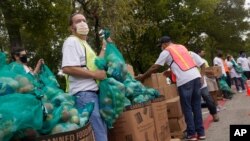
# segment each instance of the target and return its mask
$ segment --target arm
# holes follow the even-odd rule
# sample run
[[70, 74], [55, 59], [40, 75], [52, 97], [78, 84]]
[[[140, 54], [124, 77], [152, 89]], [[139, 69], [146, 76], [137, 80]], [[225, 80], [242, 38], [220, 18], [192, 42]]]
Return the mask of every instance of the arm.
[[102, 70], [92, 71], [87, 70], [80, 67], [71, 66], [67, 66], [62, 68], [63, 72], [63, 73], [76, 77], [87, 78], [91, 78], [99, 80], [104, 80], [102, 79], [106, 78], [106, 72]]
[[205, 64], [204, 62], [200, 67], [201, 78], [202, 77], [206, 76], [205, 75], [205, 67], [206, 69]]
[[103, 38], [102, 44], [102, 48], [101, 51], [99, 55], [99, 57], [104, 57], [105, 52], [107, 44], [107, 42], [113, 42], [111, 41], [113, 40], [109, 37], [106, 42], [105, 38], [104, 40]]
[[105, 52], [106, 48], [106, 42], [103, 38], [102, 47], [100, 53], [99, 52], [99, 57], [104, 57]]
[[153, 65], [143, 74], [136, 77], [134, 77], [138, 80], [142, 81], [148, 77], [152, 75], [150, 74], [157, 72], [157, 71], [161, 66], [162, 65], [155, 64]]
[[34, 74], [38, 74], [40, 72], [41, 66], [43, 63], [44, 65], [44, 60], [43, 59], [39, 59], [39, 60], [33, 72]]

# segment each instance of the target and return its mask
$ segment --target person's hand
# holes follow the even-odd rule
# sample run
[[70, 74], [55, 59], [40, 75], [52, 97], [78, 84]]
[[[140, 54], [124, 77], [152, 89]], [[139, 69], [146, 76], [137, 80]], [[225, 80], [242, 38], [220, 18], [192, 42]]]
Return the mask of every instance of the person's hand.
[[44, 59], [39, 59], [37, 63], [37, 66], [42, 66], [40, 65], [44, 64]]
[[144, 78], [142, 74], [140, 74], [134, 78], [137, 80], [143, 82], [144, 80]]
[[105, 39], [103, 39], [102, 42], [102, 50], [105, 51], [106, 49], [106, 47], [107, 43]]
[[94, 79], [101, 80], [105, 79], [107, 76], [106, 77], [106, 72], [103, 70], [96, 70], [94, 73]]
[[107, 41], [108, 42], [113, 42], [110, 36], [109, 38], [108, 36]]

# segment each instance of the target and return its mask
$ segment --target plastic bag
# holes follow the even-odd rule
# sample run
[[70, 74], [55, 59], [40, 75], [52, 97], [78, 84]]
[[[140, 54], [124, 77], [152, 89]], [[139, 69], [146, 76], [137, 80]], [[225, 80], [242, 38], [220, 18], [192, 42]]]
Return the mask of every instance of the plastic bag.
[[42, 105], [41, 101], [36, 98], [35, 96], [28, 94], [21, 94], [15, 93], [17, 94], [13, 94], [2, 96], [0, 98], [0, 127], [0, 140], [3, 141], [8, 141], [13, 135], [16, 131], [28, 128], [36, 129], [40, 129], [42, 127], [43, 119]]
[[224, 76], [222, 76], [219, 80], [219, 86], [220, 90], [225, 91], [231, 94], [235, 94], [234, 93], [228, 85], [226, 81], [226, 77]]
[[107, 124], [108, 128], [112, 128], [112, 126], [115, 121], [119, 116], [122, 112], [124, 108], [125, 104], [125, 86], [121, 83], [117, 81], [113, 78], [108, 78], [102, 81], [101, 81], [99, 85], [100, 89], [99, 101], [100, 113], [103, 118]]

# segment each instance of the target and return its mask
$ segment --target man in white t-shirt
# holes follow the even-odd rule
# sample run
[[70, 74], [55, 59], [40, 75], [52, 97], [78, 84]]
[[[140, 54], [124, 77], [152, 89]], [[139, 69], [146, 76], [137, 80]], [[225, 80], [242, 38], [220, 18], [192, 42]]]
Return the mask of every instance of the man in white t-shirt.
[[241, 66], [244, 72], [244, 75], [248, 78], [246, 79], [250, 79], [250, 63], [246, 56], [246, 53], [243, 51], [240, 52], [240, 56], [237, 60], [237, 63]]
[[[82, 109], [86, 103], [92, 102], [95, 104], [94, 109], [90, 117], [90, 122], [93, 128], [94, 133], [96, 141], [107, 141], [107, 129], [105, 124], [101, 118], [99, 111], [98, 96], [98, 86], [95, 80], [103, 80], [106, 76], [106, 72], [102, 70], [95, 70], [93, 66], [95, 66], [93, 61], [93, 57], [89, 58], [86, 54], [90, 55], [95, 56], [95, 54], [92, 50], [88, 43], [86, 42], [87, 36], [89, 29], [85, 17], [81, 14], [77, 13], [70, 16], [70, 27], [72, 35], [65, 40], [62, 51], [63, 55], [62, 62], [62, 69], [64, 73], [69, 75], [69, 91], [75, 98], [76, 109]], [[105, 49], [106, 45], [104, 42], [101, 52], [99, 56], [103, 56]]]
[[[217, 114], [217, 109], [216, 105], [217, 106], [211, 95], [210, 95], [207, 83], [207, 81], [210, 81], [209, 83], [211, 83], [211, 82], [210, 79], [216, 79], [214, 78], [209, 78], [209, 80], [205, 75], [204, 83], [202, 87], [201, 88], [201, 95], [204, 100], [205, 101], [208, 108], [209, 112], [212, 116], [213, 117], [213, 121], [215, 122], [219, 121], [219, 118]], [[199, 49], [196, 53], [203, 59], [205, 63], [205, 67], [209, 67], [208, 62], [204, 59], [205, 55], [205, 51], [203, 49]], [[211, 81], [216, 83], [215, 85], [217, 86], [217, 84], [216, 80]]]
[[[181, 104], [185, 119], [187, 126], [187, 140], [197, 140], [197, 138], [201, 140], [206, 138], [204, 129], [203, 124], [201, 110], [201, 97], [200, 93], [201, 83], [204, 80], [201, 80], [201, 74], [204, 75], [205, 70], [204, 69], [204, 62], [201, 58], [200, 56], [193, 52], [188, 53], [190, 52], [185, 53], [185, 55], [189, 54], [189, 57], [193, 58], [197, 64], [197, 66], [201, 67], [202, 65], [201, 73], [199, 71], [197, 67], [193, 67], [187, 70], [183, 71], [177, 64], [173, 59], [172, 55], [167, 48], [173, 46], [177, 45], [178, 46], [177, 44], [173, 44], [168, 36], [163, 36], [160, 41], [160, 46], [162, 50], [162, 51], [160, 55], [154, 65], [153, 65], [143, 74], [136, 77], [137, 80], [141, 80], [142, 81], [153, 73], [157, 71], [160, 67], [165, 65], [166, 64], [170, 67], [172, 71], [176, 76], [176, 82], [178, 89], [180, 97]], [[185, 61], [186, 58], [182, 58], [182, 61]]]

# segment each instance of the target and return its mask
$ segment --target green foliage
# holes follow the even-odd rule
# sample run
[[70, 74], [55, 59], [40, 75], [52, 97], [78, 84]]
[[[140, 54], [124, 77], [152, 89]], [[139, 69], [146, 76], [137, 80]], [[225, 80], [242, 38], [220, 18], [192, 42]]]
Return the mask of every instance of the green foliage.
[[243, 8], [245, 0], [148, 0], [131, 0], [127, 1], [121, 0], [55, 0], [47, 1], [29, 0], [2, 0], [0, 3], [0, 47], [9, 50], [10, 44], [6, 41], [18, 41], [20, 35], [23, 46], [29, 50], [33, 57], [31, 65], [35, 65], [37, 58], [44, 58], [50, 68], [56, 73], [60, 65], [62, 44], [64, 40], [68, 35], [68, 15], [76, 11], [83, 13], [86, 17], [90, 27], [89, 42], [94, 49], [99, 53], [101, 41], [98, 34], [99, 30], [105, 27], [110, 29], [112, 34], [111, 36], [124, 56], [127, 62], [133, 65], [137, 73], [145, 72], [147, 68], [155, 62], [161, 50], [155, 46], [159, 38], [164, 35], [169, 35], [174, 42], [184, 44], [191, 50], [195, 50], [198, 48], [204, 48], [207, 52], [207, 58], [209, 62], [214, 56], [216, 50], [220, 49], [226, 53], [237, 55], [238, 50], [243, 50], [250, 51], [249, 46], [249, 39], [242, 40], [241, 36], [249, 29], [249, 24], [245, 18], [249, 16], [249, 10]]

